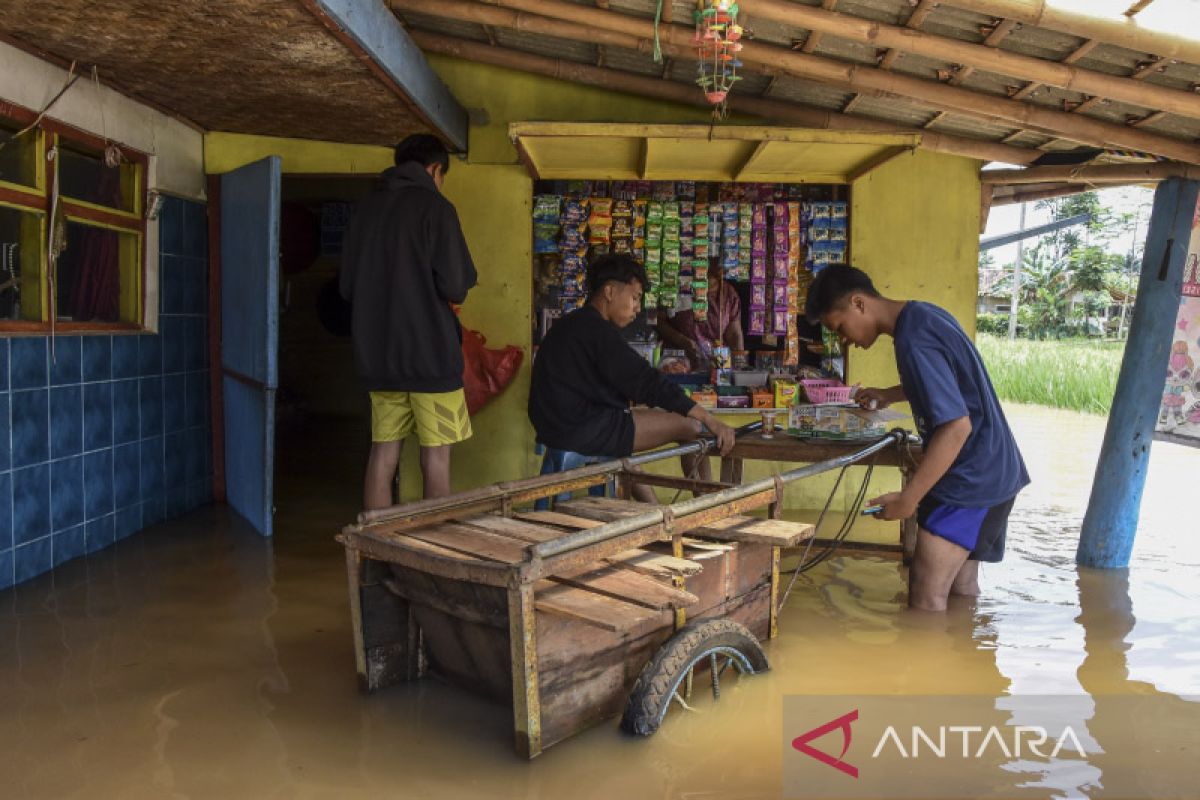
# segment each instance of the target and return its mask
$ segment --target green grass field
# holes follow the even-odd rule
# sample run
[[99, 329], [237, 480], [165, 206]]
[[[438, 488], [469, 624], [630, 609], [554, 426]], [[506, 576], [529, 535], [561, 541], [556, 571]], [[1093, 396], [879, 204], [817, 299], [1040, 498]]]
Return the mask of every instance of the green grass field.
[[1000, 398], [1004, 400], [1048, 406], [1106, 415], [1110, 409], [1121, 361], [1124, 343], [1077, 340], [1049, 341], [1018, 340], [1011, 342], [1004, 338], [982, 334], [977, 337], [977, 345]]

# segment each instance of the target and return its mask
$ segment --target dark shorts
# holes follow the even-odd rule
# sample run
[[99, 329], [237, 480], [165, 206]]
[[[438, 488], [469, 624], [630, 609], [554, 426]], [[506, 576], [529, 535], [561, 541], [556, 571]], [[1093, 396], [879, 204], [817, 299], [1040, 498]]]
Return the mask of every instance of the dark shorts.
[[1000, 562], [1004, 556], [1008, 520], [1015, 498], [988, 508], [965, 508], [942, 503], [926, 496], [918, 506], [917, 519], [919, 526], [933, 534], [959, 545], [970, 552], [968, 559], [985, 562]]
[[623, 458], [632, 454], [635, 435], [635, 428], [631, 412], [627, 410], [610, 409], [590, 420], [587, 425], [591, 435], [574, 451], [586, 456], [602, 456], [612, 458]]

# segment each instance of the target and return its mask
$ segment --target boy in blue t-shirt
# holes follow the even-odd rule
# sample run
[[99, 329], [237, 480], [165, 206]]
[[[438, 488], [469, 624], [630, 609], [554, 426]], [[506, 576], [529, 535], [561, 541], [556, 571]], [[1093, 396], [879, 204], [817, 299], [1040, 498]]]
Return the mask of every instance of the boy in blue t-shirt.
[[866, 273], [847, 265], [831, 265], [817, 274], [809, 291], [805, 315], [835, 332], [843, 343], [869, 349], [881, 334], [893, 336], [900, 386], [861, 389], [855, 398], [865, 407], [880, 408], [907, 400], [925, 445], [923, 460], [902, 492], [888, 493], [870, 502], [882, 505], [881, 519], [898, 520], [916, 516], [920, 527], [909, 577], [909, 606], [922, 610], [943, 611], [951, 594], [978, 595], [978, 562], [999, 562], [1003, 557], [1008, 517], [1017, 493], [1030, 482], [1025, 465], [980, 357], [971, 340], [948, 312], [934, 305], [916, 301], [896, 301], [881, 296]]

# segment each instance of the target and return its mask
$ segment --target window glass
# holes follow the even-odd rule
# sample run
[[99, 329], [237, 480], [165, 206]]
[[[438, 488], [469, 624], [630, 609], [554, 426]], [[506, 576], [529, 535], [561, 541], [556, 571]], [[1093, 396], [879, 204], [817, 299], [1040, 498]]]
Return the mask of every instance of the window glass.
[[138, 243], [136, 235], [70, 220], [67, 225], [66, 248], [58, 258], [55, 290], [57, 299], [57, 320], [62, 321], [93, 322], [136, 322], [140, 293], [138, 263]]
[[23, 211], [8, 207], [0, 206], [0, 320], [40, 320], [42, 312], [42, 284], [39, 271], [42, 239], [42, 214]]
[[0, 120], [0, 181], [32, 187], [36, 185], [38, 133], [36, 129], [27, 132], [18, 138], [12, 137], [23, 128], [10, 120]]
[[134, 165], [123, 162], [114, 167], [107, 166], [101, 153], [90, 151], [74, 144], [62, 143], [58, 159], [59, 179], [59, 188], [62, 195], [69, 198], [127, 211], [133, 211], [136, 179], [136, 169]]

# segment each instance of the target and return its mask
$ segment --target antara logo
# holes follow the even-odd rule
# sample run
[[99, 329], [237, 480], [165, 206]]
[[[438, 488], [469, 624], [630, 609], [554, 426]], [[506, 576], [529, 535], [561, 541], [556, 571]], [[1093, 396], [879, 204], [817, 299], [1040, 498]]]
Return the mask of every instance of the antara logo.
[[[859, 775], [858, 768], [842, 760], [850, 748], [852, 737], [851, 724], [859, 718], [858, 708], [850, 712], [803, 734], [792, 741], [792, 747], [801, 752], [856, 779]], [[837, 729], [841, 729], [843, 736], [843, 746], [841, 752], [836, 758], [809, 745], [812, 740], [817, 739]]]
[[[920, 726], [912, 726], [910, 744], [907, 749], [896, 727], [889, 725], [883, 732], [870, 757], [877, 760], [886, 749], [892, 749], [903, 759], [920, 757], [923, 749], [935, 758], [944, 759], [958, 751], [952, 745], [955, 738], [960, 739], [962, 758], [983, 758], [993, 747], [1007, 758], [1021, 758], [1023, 751], [1044, 758], [1058, 758], [1064, 750], [1072, 750], [1080, 759], [1086, 759], [1086, 752], [1071, 726], [1066, 726], [1056, 738], [1042, 726], [1017, 726], [1010, 730], [994, 726], [939, 726], [933, 736]], [[859, 778], [859, 769], [844, 759], [852, 743], [852, 724], [859, 719], [859, 710], [855, 709], [793, 739], [791, 744], [794, 749], [855, 779]], [[837, 730], [842, 732], [842, 751], [836, 756], [814, 747], [811, 742]], [[972, 734], [980, 735], [977, 746], [973, 746]], [[1046, 747], [1049, 752], [1043, 752], [1040, 747]]]

